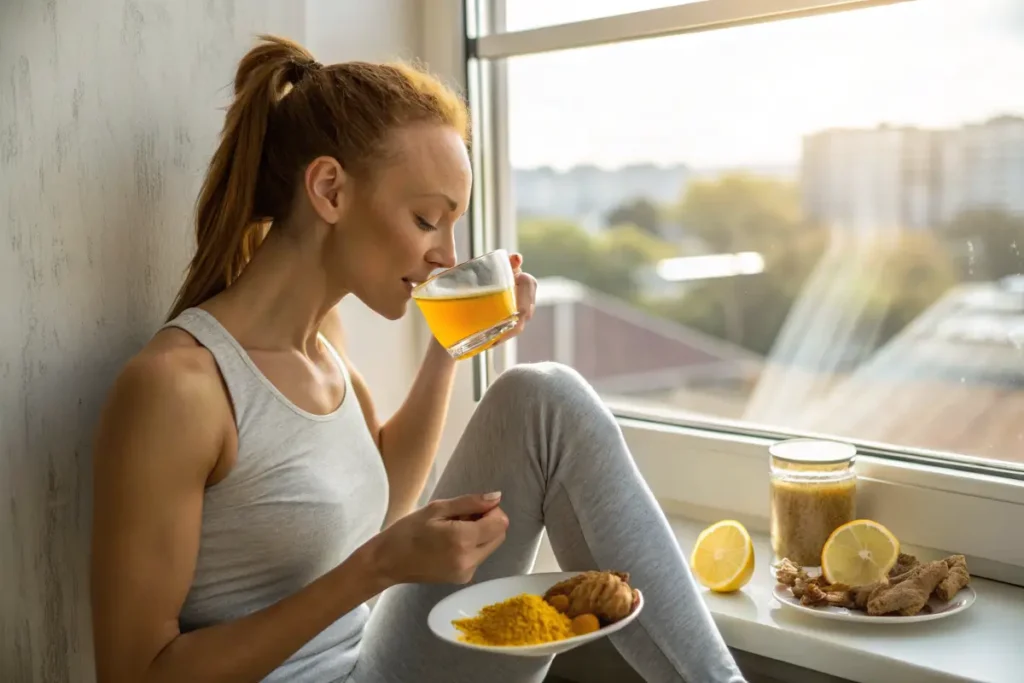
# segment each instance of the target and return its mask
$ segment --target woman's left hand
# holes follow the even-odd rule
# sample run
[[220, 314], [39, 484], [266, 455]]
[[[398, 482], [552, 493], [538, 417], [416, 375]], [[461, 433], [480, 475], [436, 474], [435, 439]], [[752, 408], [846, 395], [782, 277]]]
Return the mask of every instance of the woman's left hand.
[[523, 259], [522, 254], [514, 253], [510, 255], [510, 262], [515, 275], [515, 294], [519, 318], [517, 326], [505, 337], [506, 340], [516, 336], [521, 333], [527, 323], [533, 316], [535, 309], [537, 281], [534, 277], [522, 271]]

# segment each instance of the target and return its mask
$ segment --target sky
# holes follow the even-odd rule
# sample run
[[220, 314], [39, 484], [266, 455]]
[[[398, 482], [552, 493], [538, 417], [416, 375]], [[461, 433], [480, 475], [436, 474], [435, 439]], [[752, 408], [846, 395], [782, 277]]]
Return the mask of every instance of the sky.
[[[519, 169], [547, 165], [562, 169], [587, 162], [610, 169], [631, 163], [686, 164], [700, 168], [797, 164], [804, 134], [831, 127], [873, 127], [881, 123], [952, 127], [1006, 113], [1024, 114], [1024, 0], [917, 0], [895, 5], [761, 25], [514, 58], [509, 61], [509, 115], [511, 163]], [[508, 31], [674, 4], [668, 0], [506, 0]]]

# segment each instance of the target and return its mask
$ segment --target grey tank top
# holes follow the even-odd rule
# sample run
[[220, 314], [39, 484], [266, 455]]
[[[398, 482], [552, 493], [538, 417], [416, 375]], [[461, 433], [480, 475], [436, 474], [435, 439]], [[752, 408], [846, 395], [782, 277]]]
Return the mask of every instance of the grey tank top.
[[[381, 457], [367, 427], [344, 362], [325, 339], [321, 339], [340, 366], [346, 382], [345, 398], [337, 409], [329, 415], [314, 415], [293, 404], [264, 376], [241, 346], [211, 314], [193, 307], [166, 325], [186, 331], [213, 355], [226, 384], [234, 408], [238, 437], [237, 461], [228, 476], [205, 490], [200, 544], [195, 575], [179, 618], [184, 632], [239, 618], [267, 607], [302, 588], [337, 565], [381, 529], [387, 507], [388, 485]], [[322, 683], [345, 680], [355, 665], [369, 609], [363, 605], [334, 622], [263, 681], [267, 683]]]

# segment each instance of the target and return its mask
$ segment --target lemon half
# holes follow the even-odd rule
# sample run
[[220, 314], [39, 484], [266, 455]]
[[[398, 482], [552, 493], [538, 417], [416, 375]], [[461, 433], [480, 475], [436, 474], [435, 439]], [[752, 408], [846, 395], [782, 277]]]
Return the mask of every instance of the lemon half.
[[830, 536], [823, 547], [821, 560], [824, 577], [831, 583], [840, 583], [852, 586], [864, 586], [880, 581], [885, 578], [898, 559], [900, 545], [896, 537], [882, 524], [869, 520], [855, 520], [839, 527]]
[[726, 520], [717, 523], [702, 531], [695, 544], [691, 557], [691, 567], [695, 576], [700, 583], [714, 592], [726, 593], [738, 590], [748, 583], [753, 574], [755, 563], [754, 549], [750, 535], [741, 523], [733, 520]]

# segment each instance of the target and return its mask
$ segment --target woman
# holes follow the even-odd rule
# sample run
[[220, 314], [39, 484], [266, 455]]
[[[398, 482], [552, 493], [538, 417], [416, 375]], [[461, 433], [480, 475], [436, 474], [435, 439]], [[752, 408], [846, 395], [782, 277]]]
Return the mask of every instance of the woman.
[[[274, 683], [540, 681], [550, 662], [471, 653], [440, 643], [426, 630], [425, 615], [455, 584], [529, 571], [545, 525], [561, 564], [568, 569], [611, 568], [631, 571], [648, 600], [639, 622], [613, 639], [626, 658], [650, 681], [730, 682], [743, 680], [704, 606], [666, 521], [633, 464], [615, 422], [591, 389], [573, 371], [551, 365], [510, 370], [497, 380], [480, 405], [427, 507], [414, 510], [435, 455], [449, 400], [455, 364], [434, 342], [402, 408], [382, 425], [363, 380], [347, 360], [335, 305], [350, 294], [390, 320], [405, 314], [413, 284], [456, 262], [452, 225], [466, 209], [470, 193], [467, 113], [460, 99], [431, 77], [409, 67], [356, 63], [322, 66], [297, 44], [268, 36], [241, 61], [235, 83], [235, 97], [197, 205], [198, 248], [167, 325], [123, 370], [109, 397], [96, 440], [93, 554], [93, 611], [98, 683], [270, 681]], [[516, 255], [517, 288], [524, 321], [532, 314], [535, 285]], [[371, 615], [364, 603], [385, 592]]]

